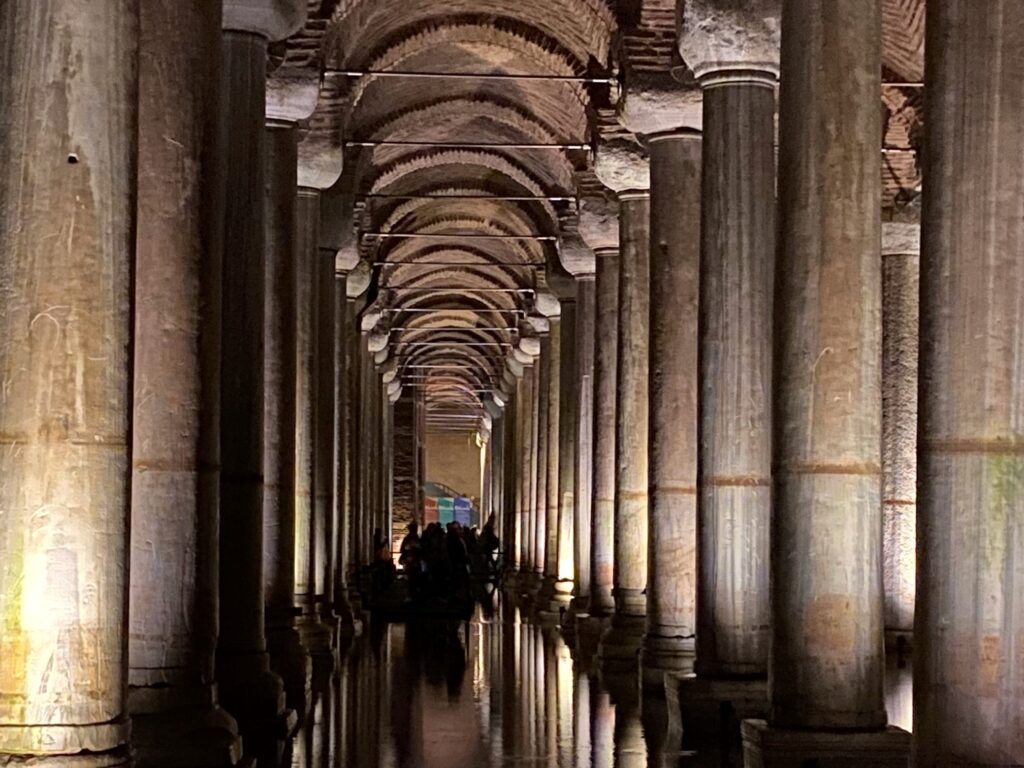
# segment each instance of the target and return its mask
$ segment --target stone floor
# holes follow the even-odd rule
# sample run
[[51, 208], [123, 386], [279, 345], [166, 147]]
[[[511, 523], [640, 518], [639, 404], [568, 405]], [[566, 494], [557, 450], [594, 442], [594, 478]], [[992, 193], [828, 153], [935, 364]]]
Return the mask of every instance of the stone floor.
[[[681, 731], [664, 697], [640, 694], [636, 676], [610, 677], [599, 675], [587, 627], [570, 637], [551, 624], [539, 623], [508, 602], [481, 605], [470, 623], [368, 624], [366, 631], [342, 650], [337, 670], [315, 675], [314, 690], [296, 738], [285, 751], [283, 764], [304, 768], [505, 768], [513, 766], [542, 766], [546, 768], [625, 768], [740, 765], [738, 734], [717, 741]], [[887, 705], [892, 723], [910, 728], [911, 677], [909, 665], [891, 658], [887, 679]]]

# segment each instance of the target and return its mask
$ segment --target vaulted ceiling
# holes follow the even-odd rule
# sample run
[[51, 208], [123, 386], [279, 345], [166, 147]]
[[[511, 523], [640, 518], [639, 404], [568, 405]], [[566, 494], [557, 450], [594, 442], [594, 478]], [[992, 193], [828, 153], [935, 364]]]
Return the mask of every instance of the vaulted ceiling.
[[[307, 71], [322, 80], [320, 106], [307, 127], [304, 141], [331, 145], [344, 154], [344, 174], [336, 189], [349, 255], [372, 264], [364, 325], [387, 337], [386, 351], [377, 355], [408, 391], [421, 391], [438, 416], [455, 411], [483, 416], [488, 395], [508, 389], [506, 369], [529, 357], [530, 339], [546, 326], [536, 297], [567, 278], [559, 259], [560, 239], [576, 225], [580, 197], [604, 194], [593, 176], [593, 145], [626, 133], [618, 120], [618, 97], [634, 78], [671, 73], [686, 84], [686, 69], [675, 50], [676, 0], [312, 0], [305, 30], [272, 50], [275, 68]], [[914, 205], [919, 189], [924, 0], [883, 0], [884, 80], [881, 115], [885, 126], [882, 160], [886, 216]]]

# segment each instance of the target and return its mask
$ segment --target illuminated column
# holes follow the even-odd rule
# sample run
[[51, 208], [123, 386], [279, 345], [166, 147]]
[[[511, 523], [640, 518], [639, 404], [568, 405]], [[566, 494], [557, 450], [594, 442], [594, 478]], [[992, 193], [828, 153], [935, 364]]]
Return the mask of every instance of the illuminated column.
[[883, 696], [881, 461], [881, 407], [880, 130], [881, 17], [879, 0], [784, 0], [782, 22], [779, 176], [780, 245], [775, 328], [774, 510], [771, 550], [771, 647], [769, 663], [769, 720], [744, 720], [745, 762], [754, 768], [777, 764], [783, 754], [791, 765], [842, 758], [882, 766], [906, 765], [909, 735], [896, 729], [887, 730]]
[[266, 217], [266, 286], [264, 308], [264, 336], [263, 573], [267, 639], [272, 667], [284, 680], [288, 703], [300, 711], [309, 689], [310, 661], [295, 629], [294, 604], [295, 580], [295, 527], [296, 303], [296, 281], [298, 137], [297, 121], [308, 118], [317, 106], [318, 82], [282, 85], [274, 78], [268, 86], [267, 112]]
[[615, 611], [611, 627], [602, 640], [601, 653], [604, 664], [609, 667], [636, 669], [636, 658], [646, 626], [646, 604], [648, 527], [648, 415], [649, 247], [650, 200], [648, 191], [628, 191], [620, 193], [620, 233], [617, 394], [616, 411], [616, 483], [614, 529], [614, 589]]
[[[296, 380], [295, 505], [296, 512], [295, 601], [301, 612], [297, 623], [304, 642], [311, 653], [322, 655], [331, 652], [330, 628], [321, 621], [317, 600], [318, 586], [322, 586], [322, 572], [319, 567], [324, 555], [324, 519], [318, 512], [324, 511], [317, 501], [317, 472], [321, 434], [319, 416], [321, 361], [319, 339], [321, 328], [320, 284], [325, 276], [324, 261], [319, 249], [319, 229], [320, 197], [318, 191], [307, 187], [300, 187], [297, 194], [298, 228], [296, 255], [296, 278], [297, 282], [296, 313], [297, 334], [296, 353]], [[333, 273], [327, 283], [333, 287]]]
[[618, 249], [611, 247], [595, 250], [596, 264], [595, 288], [596, 296], [594, 379], [594, 420], [591, 565], [591, 596], [589, 610], [593, 616], [607, 616], [613, 611], [614, 520], [617, 370], [618, 360]]
[[305, 20], [305, 3], [227, 0], [224, 11], [224, 81], [230, 85], [223, 94], [226, 175], [223, 277], [220, 432], [221, 436], [220, 529], [220, 636], [217, 654], [217, 672], [225, 707], [238, 718], [248, 751], [285, 735], [294, 713], [285, 711], [282, 680], [270, 671], [264, 631], [264, 588], [262, 575], [263, 525], [263, 328], [265, 285], [265, 239], [264, 220], [266, 69], [268, 41], [282, 39], [298, 29]]
[[546, 566], [545, 570], [547, 579], [544, 595], [549, 601], [548, 608], [557, 612], [558, 605], [551, 605], [550, 600], [554, 598], [558, 575], [559, 498], [558, 493], [560, 450], [559, 452], [560, 429], [561, 349], [562, 338], [561, 329], [561, 316], [559, 307], [559, 314], [550, 317], [550, 333], [548, 338], [549, 370], [547, 406], [548, 440], [549, 441], [546, 466]]
[[559, 357], [560, 365], [558, 449], [558, 543], [557, 581], [555, 585], [555, 600], [562, 605], [569, 605], [573, 591], [575, 570], [574, 562], [575, 470], [577, 395], [574, 385], [576, 362], [576, 310], [574, 285], [572, 292], [561, 299], [560, 331], [561, 345]]
[[885, 607], [884, 622], [885, 631], [903, 634], [912, 632], [915, 612], [916, 541], [919, 281], [920, 225], [916, 223], [883, 223], [882, 250], [882, 284], [883, 412], [882, 416], [883, 550]]
[[700, 272], [701, 136], [697, 130], [681, 129], [650, 136], [651, 168], [650, 301], [650, 368], [649, 475], [650, 505], [648, 536], [647, 621], [642, 663], [644, 684], [663, 688], [665, 673], [684, 673], [692, 670], [696, 616], [696, 550], [697, 410], [698, 394], [697, 357]]
[[140, 59], [138, 232], [136, 246], [132, 506], [128, 700], [136, 756], [144, 764], [165, 756], [157, 751], [167, 737], [182, 743], [172, 765], [233, 765], [242, 755], [235, 721], [220, 707], [213, 677], [217, 632], [217, 525], [218, 513], [219, 305], [222, 213], [218, 183], [221, 8], [219, 3], [146, 0], [140, 9]]
[[591, 588], [591, 564], [594, 404], [595, 309], [596, 293], [593, 261], [591, 257], [589, 271], [576, 274], [576, 360], [574, 385], [576, 408], [574, 424], [575, 440], [574, 467], [574, 566], [575, 596], [572, 607], [579, 613], [589, 612]]
[[724, 701], [740, 716], [765, 715], [769, 619], [769, 542], [771, 494], [772, 295], [775, 258], [775, 89], [778, 78], [779, 38], [779, 0], [757, 0], [739, 11], [722, 0], [687, 5], [678, 47], [695, 74], [703, 91], [703, 136], [700, 295], [700, 400], [699, 556], [696, 678], [681, 681], [682, 704], [701, 706], [717, 720]]
[[138, 3], [110, 0], [86, 4], [63, 0], [41, 5], [33, 0], [6, 0], [0, 13], [0, 91], [3, 101], [0, 118], [0, 377], [3, 381], [0, 430], [0, 762], [15, 764], [35, 758], [87, 751], [80, 766], [128, 765], [127, 673], [130, 376], [132, 267], [135, 250]]
[[1022, 346], [1024, 273], [1024, 220], [1020, 217], [1024, 196], [1024, 126], [1014, 117], [1024, 106], [1024, 40], [1021, 36], [1024, 8], [1019, 3], [991, 0], [980, 14], [977, 3], [953, 0], [927, 5], [926, 97], [928, 101], [926, 185], [922, 217], [921, 292], [918, 597], [914, 636], [914, 764], [920, 766], [1024, 766], [1024, 453]]
[[534, 496], [534, 486], [536, 478], [536, 469], [534, 461], [534, 419], [536, 415], [535, 379], [536, 373], [534, 366], [528, 366], [524, 372], [521, 382], [521, 395], [517, 400], [517, 408], [520, 413], [520, 452], [519, 457], [520, 471], [519, 475], [520, 487], [516, 526], [516, 555], [515, 566], [518, 572], [524, 570], [529, 566], [525, 551], [529, 545], [527, 523]]
[[547, 463], [550, 450], [548, 409], [550, 390], [550, 340], [547, 334], [542, 334], [540, 341], [540, 354], [537, 359], [538, 381], [538, 476], [531, 520], [532, 555], [534, 576], [539, 580], [538, 586], [543, 588], [545, 576], [554, 573], [546, 567], [549, 561], [547, 507], [548, 482]]

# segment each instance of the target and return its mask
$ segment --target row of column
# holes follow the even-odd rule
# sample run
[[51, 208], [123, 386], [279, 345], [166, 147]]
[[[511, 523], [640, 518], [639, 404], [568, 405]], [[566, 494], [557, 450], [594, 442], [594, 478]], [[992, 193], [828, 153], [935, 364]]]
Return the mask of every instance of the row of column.
[[[308, 651], [329, 651], [336, 615], [350, 615], [345, 596], [354, 563], [369, 562], [368, 541], [352, 535], [386, 508], [386, 477], [369, 494], [354, 493], [352, 359], [365, 357], [344, 272], [336, 272], [334, 249], [319, 249], [320, 180], [301, 177], [296, 121], [310, 114], [290, 114], [294, 99], [267, 101], [267, 44], [297, 31], [306, 16], [304, 3], [108, 2], [100, 11], [64, 1], [44, 11], [25, 1], [6, 9], [0, 40], [11, 56], [0, 77], [6, 95], [0, 146], [7, 170], [0, 182], [3, 284], [3, 422], [0, 668], [0, 755], [88, 755], [90, 764], [114, 765], [129, 762], [129, 714], [134, 721], [137, 760], [167, 763], [166, 744], [175, 742], [180, 765], [234, 765], [245, 752], [264, 756], [293, 726], [280, 671], [299, 705], [308, 684]], [[372, 360], [365, 393], [376, 407], [358, 427], [385, 451], [386, 410]], [[367, 453], [366, 469], [383, 463]], [[46, 79], [61, 72], [60, 90]]]
[[[589, 546], [588, 598], [593, 614], [615, 608], [601, 651], [607, 667], [628, 663], [642, 645], [645, 673], [695, 669], [691, 695], [757, 703], [768, 719], [746, 724], [747, 759], [757, 766], [782, 749], [820, 756], [851, 747], [888, 765], [905, 762], [909, 738], [887, 725], [883, 698], [884, 628], [905, 631], [915, 610], [909, 575], [917, 558], [915, 750], [919, 763], [1016, 764], [1024, 759], [1016, 713], [1021, 711], [1020, 618], [1012, 606], [1021, 581], [1019, 524], [1023, 513], [1015, 478], [1018, 333], [1018, 232], [1020, 129], [998, 118], [1024, 97], [1018, 80], [1024, 47], [1012, 31], [1022, 20], [1006, 2], [979, 19], [960, 1], [929, 8], [928, 91], [937, 108], [930, 111], [921, 266], [921, 326], [916, 333], [916, 248], [887, 240], [883, 262], [879, 172], [880, 14], [878, 3], [786, 0], [783, 4], [778, 201], [773, 147], [776, 73], [769, 56], [753, 61], [719, 49], [687, 58], [704, 91], [704, 128], [650, 136], [651, 190], [620, 193], [620, 251], [597, 254], [592, 487]], [[920, 428], [916, 421], [916, 338], [920, 337]]]

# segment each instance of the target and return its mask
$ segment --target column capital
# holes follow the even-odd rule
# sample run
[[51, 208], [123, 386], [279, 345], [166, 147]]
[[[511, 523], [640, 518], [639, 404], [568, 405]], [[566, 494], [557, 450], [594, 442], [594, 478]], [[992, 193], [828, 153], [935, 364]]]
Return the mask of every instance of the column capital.
[[314, 69], [295, 67], [281, 67], [267, 80], [266, 103], [266, 116], [268, 125], [278, 125], [289, 127], [312, 116], [318, 103], [320, 90], [319, 73]]
[[601, 249], [617, 249], [619, 245], [619, 208], [616, 198], [605, 195], [584, 197], [580, 200], [578, 232], [588, 247], [596, 256]]
[[302, 0], [224, 0], [222, 27], [224, 31], [247, 32], [261, 36], [271, 42], [285, 39], [300, 30], [305, 23], [307, 16], [307, 4]]
[[648, 145], [654, 144], [660, 142], [679, 140], [701, 140], [703, 135], [701, 131], [697, 129], [688, 127], [679, 127], [657, 132], [646, 137]]
[[343, 148], [338, 141], [319, 132], [308, 131], [304, 133], [298, 144], [298, 185], [320, 190], [327, 190], [334, 186], [340, 178], [343, 170]]
[[594, 172], [600, 182], [618, 195], [628, 190], [648, 190], [650, 186], [650, 175], [649, 160], [645, 151], [638, 141], [626, 139], [615, 139], [599, 144], [594, 161]]
[[682, 9], [678, 13], [678, 51], [703, 88], [735, 82], [759, 84], [772, 87], [779, 78], [781, 0], [677, 0]]

